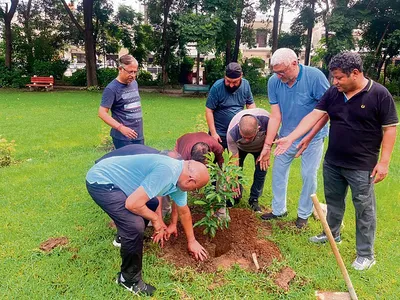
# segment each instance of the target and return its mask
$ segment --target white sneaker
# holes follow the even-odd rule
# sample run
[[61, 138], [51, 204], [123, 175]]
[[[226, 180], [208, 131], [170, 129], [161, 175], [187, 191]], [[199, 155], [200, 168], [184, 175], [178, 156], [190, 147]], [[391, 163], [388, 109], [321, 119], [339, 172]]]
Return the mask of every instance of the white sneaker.
[[114, 237], [116, 238], [113, 240], [113, 245], [116, 247], [121, 248], [121, 238], [118, 234]]
[[353, 263], [352, 262], [352, 267], [356, 270], [360, 271], [365, 270], [367, 270], [376, 264], [376, 260], [373, 258], [370, 259], [370, 258], [358, 256], [357, 257]]

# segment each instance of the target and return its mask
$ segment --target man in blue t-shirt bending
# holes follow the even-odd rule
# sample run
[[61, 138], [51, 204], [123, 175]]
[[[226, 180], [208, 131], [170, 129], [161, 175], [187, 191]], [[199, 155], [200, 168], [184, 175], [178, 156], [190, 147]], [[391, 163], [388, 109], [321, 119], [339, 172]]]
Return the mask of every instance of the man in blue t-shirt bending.
[[[280, 126], [279, 137], [284, 137], [290, 134], [307, 114], [313, 110], [322, 96], [329, 87], [329, 83], [323, 73], [316, 68], [299, 64], [297, 56], [293, 50], [286, 48], [280, 48], [272, 54], [271, 63], [274, 74], [268, 81], [268, 96], [271, 106], [271, 113], [264, 145], [259, 160], [261, 169], [266, 169], [269, 165], [271, 147]], [[310, 195], [316, 192], [317, 184], [317, 172], [322, 157], [324, 136], [326, 137], [328, 129], [326, 125], [329, 117], [325, 116], [308, 134], [299, 138], [286, 153], [275, 158], [272, 174], [272, 190], [273, 194], [272, 205], [272, 212], [264, 214], [260, 217], [265, 220], [273, 219], [287, 215], [286, 201], [287, 197], [287, 189], [290, 165], [295, 157], [301, 156], [302, 165], [301, 172], [303, 184], [298, 206], [296, 226], [302, 228], [307, 225], [308, 218], [312, 213], [313, 206]]]
[[[103, 93], [102, 100], [99, 108], [98, 115], [103, 121], [111, 127], [110, 134], [113, 140], [114, 145], [116, 149], [131, 144], [144, 144], [143, 124], [141, 104], [141, 100], [138, 89], [138, 85], [135, 79], [138, 71], [138, 61], [131, 55], [123, 55], [118, 60], [119, 66], [118, 68], [119, 72], [117, 78], [108, 84]], [[111, 109], [111, 116], [108, 114]]]
[[86, 175], [86, 185], [89, 193], [95, 202], [112, 218], [116, 225], [121, 239], [121, 248], [120, 252], [122, 260], [121, 269], [116, 282], [131, 292], [152, 295], [156, 288], [142, 281], [143, 236], [146, 225], [151, 221], [155, 232], [152, 239], [157, 240], [168, 238], [167, 228], [160, 215], [155, 212], [158, 205], [157, 196], [171, 196], [177, 207], [178, 213], [188, 241], [188, 251], [197, 259], [202, 261], [208, 257], [206, 251], [195, 239], [190, 211], [187, 205], [187, 192], [200, 188], [207, 184], [209, 177], [206, 165], [192, 160], [186, 161], [180, 161], [160, 154], [139, 154], [133, 155], [118, 156], [105, 158], [94, 165]]
[[243, 110], [244, 106], [248, 109], [256, 107], [250, 87], [249, 83], [246, 79], [242, 78], [243, 75], [241, 66], [235, 62], [231, 62], [226, 68], [225, 77], [216, 81], [211, 89], [206, 102], [206, 119], [209, 129], [209, 134], [226, 149], [227, 147], [227, 139], [226, 141], [228, 127], [231, 120], [237, 113]]

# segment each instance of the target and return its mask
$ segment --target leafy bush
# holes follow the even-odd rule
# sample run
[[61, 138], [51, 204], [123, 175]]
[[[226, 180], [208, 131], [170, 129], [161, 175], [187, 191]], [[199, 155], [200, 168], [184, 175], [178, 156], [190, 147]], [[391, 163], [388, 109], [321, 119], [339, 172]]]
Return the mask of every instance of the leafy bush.
[[400, 66], [396, 66], [392, 64], [387, 67], [386, 73], [388, 81], [390, 81], [385, 84], [386, 87], [393, 96], [400, 96]]
[[393, 96], [400, 96], [400, 80], [398, 81], [391, 81], [386, 83], [385, 86], [388, 90]]
[[228, 228], [230, 220], [228, 208], [226, 211], [226, 218], [218, 218], [215, 214], [220, 208], [226, 208], [226, 202], [229, 200], [234, 203], [233, 197], [237, 194], [234, 190], [244, 183], [242, 168], [237, 165], [237, 158], [233, 158], [232, 153], [225, 149], [223, 153], [224, 162], [221, 167], [216, 163], [214, 162], [215, 156], [213, 152], [206, 154], [206, 159], [211, 181], [204, 187], [205, 200], [195, 200], [194, 203], [203, 206], [206, 216], [199, 221], [193, 226], [205, 226], [203, 233], [207, 234], [211, 237], [214, 237], [218, 229]]
[[266, 96], [267, 94], [267, 82], [269, 77], [264, 77], [260, 76], [262, 77], [257, 78], [255, 82], [250, 82], [250, 85], [253, 95], [261, 95]]
[[267, 95], [267, 78], [262, 76], [262, 71], [265, 67], [265, 62], [260, 58], [255, 57], [244, 60], [246, 61], [242, 65], [243, 75], [249, 82], [253, 95]]
[[30, 82], [30, 77], [22, 70], [14, 67], [10, 70], [6, 68], [4, 63], [4, 59], [0, 59], [0, 87], [4, 87], [19, 88], [25, 87], [26, 84]]
[[67, 69], [70, 63], [70, 61], [61, 59], [59, 59], [52, 61], [51, 66], [51, 68], [52, 74], [54, 78], [59, 80], [62, 79], [63, 75]]
[[206, 75], [205, 78], [205, 83], [211, 85], [211, 86], [219, 79], [223, 78], [224, 76], [225, 65], [223, 60], [222, 57], [215, 57], [215, 58], [208, 60], [204, 61], [204, 66]]
[[15, 151], [15, 141], [13, 140], [9, 143], [5, 138], [1, 138], [1, 135], [0, 137], [0, 168], [5, 167], [11, 165], [14, 160], [13, 158]]
[[158, 84], [158, 82], [153, 80], [152, 74], [149, 72], [145, 70], [140, 70], [138, 73], [137, 77], [136, 81], [137, 80], [139, 86], [154, 86]]
[[97, 72], [98, 85], [101, 87], [105, 87], [113, 80], [118, 76], [118, 69], [114, 68], [105, 68], [101, 69], [98, 69]]
[[86, 86], [87, 84], [86, 69], [84, 68], [82, 69], [80, 69], [76, 70], [68, 80], [68, 82], [74, 86]]
[[56, 79], [62, 79], [63, 74], [64, 74], [67, 69], [69, 64], [69, 60], [63, 60], [60, 59], [52, 61], [47, 61], [35, 60], [33, 64], [33, 75], [42, 76], [52, 76]]

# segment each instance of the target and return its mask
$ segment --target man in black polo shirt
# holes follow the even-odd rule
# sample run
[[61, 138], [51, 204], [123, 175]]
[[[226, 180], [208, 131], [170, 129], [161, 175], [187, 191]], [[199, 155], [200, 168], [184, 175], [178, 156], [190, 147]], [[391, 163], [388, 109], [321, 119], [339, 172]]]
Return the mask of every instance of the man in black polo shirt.
[[[277, 141], [276, 155], [284, 153], [296, 139], [311, 129], [325, 114], [329, 114], [330, 122], [329, 144], [325, 157], [323, 174], [325, 195], [327, 206], [327, 221], [336, 241], [340, 242], [340, 227], [344, 215], [346, 194], [349, 186], [352, 192], [352, 198], [356, 213], [356, 239], [357, 257], [352, 265], [357, 270], [367, 270], [376, 263], [373, 250], [376, 227], [376, 202], [374, 190], [374, 184], [380, 182], [387, 176], [391, 154], [394, 146], [398, 121], [394, 100], [386, 88], [368, 78], [364, 77], [362, 61], [357, 53], [345, 52], [337, 55], [331, 60], [329, 67], [333, 77], [333, 85], [324, 95], [313, 111], [305, 117], [294, 131], [288, 136]], [[327, 241], [327, 236], [323, 233], [309, 239], [315, 243], [322, 243]]]

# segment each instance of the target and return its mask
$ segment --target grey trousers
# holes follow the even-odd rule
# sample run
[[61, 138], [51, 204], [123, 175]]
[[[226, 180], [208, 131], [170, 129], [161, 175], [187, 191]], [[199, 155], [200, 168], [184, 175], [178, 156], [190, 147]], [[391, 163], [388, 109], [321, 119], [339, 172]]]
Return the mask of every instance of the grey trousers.
[[349, 186], [352, 193], [352, 200], [355, 208], [356, 228], [356, 247], [358, 256], [373, 258], [374, 254], [373, 250], [376, 230], [376, 200], [374, 190], [373, 178], [370, 177], [371, 171], [355, 170], [335, 166], [325, 161], [323, 166], [324, 188], [327, 207], [327, 221], [331, 230], [333, 235], [336, 236], [340, 234], [340, 228], [343, 218], [345, 210], [345, 199]]

